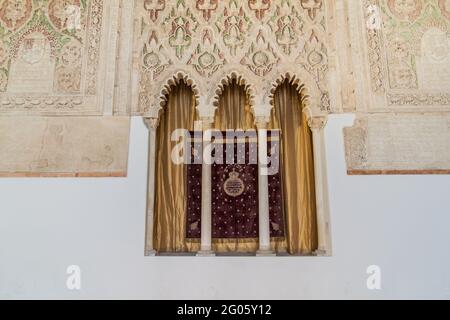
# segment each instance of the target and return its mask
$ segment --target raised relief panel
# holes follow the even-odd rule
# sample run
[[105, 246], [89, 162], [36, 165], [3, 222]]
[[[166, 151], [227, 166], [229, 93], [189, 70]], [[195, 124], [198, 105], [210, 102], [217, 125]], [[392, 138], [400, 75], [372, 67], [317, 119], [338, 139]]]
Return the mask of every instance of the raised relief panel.
[[439, 91], [444, 84], [450, 86], [450, 38], [447, 33], [438, 28], [431, 28], [423, 35], [421, 43], [421, 50], [422, 54], [418, 62], [418, 66], [420, 78], [419, 80], [421, 87], [430, 92]]
[[107, 12], [119, 3], [111, 0], [106, 7], [103, 0], [2, 0], [0, 4], [0, 114], [35, 115], [102, 115], [104, 96], [114, 89], [112, 84], [110, 88], [105, 88], [106, 74], [109, 67], [106, 63], [108, 54], [115, 56], [115, 47], [114, 38], [108, 36], [110, 28], [118, 28], [113, 16]]
[[347, 166], [350, 174], [427, 174], [450, 173], [450, 115], [440, 114], [404, 114], [400, 115], [387, 114], [383, 115], [371, 115], [357, 118], [353, 127], [344, 129], [346, 145]]
[[449, 4], [448, 0], [364, 0], [364, 18], [367, 22], [365, 30], [365, 41], [370, 73], [370, 80], [372, 85], [373, 109], [391, 111], [411, 111], [415, 110], [440, 111], [450, 109], [450, 29]]
[[140, 76], [133, 79], [133, 114], [150, 116], [158, 109], [166, 91], [167, 86], [180, 77], [190, 80], [203, 98], [202, 104], [212, 106], [216, 90], [222, 80], [235, 73], [260, 90], [260, 104], [271, 105], [267, 98], [274, 82], [288, 73], [290, 77], [313, 84], [318, 94], [316, 106], [325, 112], [331, 111], [328, 87], [328, 77], [329, 64], [327, 42], [328, 33], [325, 0], [251, 0], [235, 1], [197, 0], [187, 1], [161, 0], [155, 1], [135, 0], [133, 71]]
[[[368, 71], [368, 90], [359, 92], [363, 106], [358, 106], [359, 113], [353, 127], [345, 129], [346, 156], [349, 174], [427, 174], [450, 173], [450, 85], [450, 20], [448, 0], [363, 0], [361, 13], [364, 18], [362, 44], [363, 42]], [[352, 31], [356, 38], [358, 32]]]
[[55, 60], [51, 56], [52, 47], [46, 36], [39, 32], [35, 32], [26, 37], [20, 45], [16, 56], [11, 59], [9, 78], [6, 91], [9, 93], [21, 93], [25, 92], [34, 93], [50, 93], [53, 89], [53, 80], [55, 69]]

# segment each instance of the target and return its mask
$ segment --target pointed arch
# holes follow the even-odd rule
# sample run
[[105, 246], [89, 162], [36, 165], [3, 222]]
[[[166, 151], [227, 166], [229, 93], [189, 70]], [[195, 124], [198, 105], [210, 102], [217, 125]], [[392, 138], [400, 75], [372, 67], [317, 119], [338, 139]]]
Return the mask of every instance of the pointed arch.
[[218, 106], [220, 97], [224, 90], [227, 85], [231, 84], [234, 79], [239, 85], [243, 85], [248, 96], [250, 105], [254, 106], [257, 94], [257, 90], [253, 83], [249, 80], [251, 77], [236, 70], [224, 71], [219, 77], [218, 76], [214, 82], [216, 84], [213, 91], [212, 104], [216, 107]]
[[196, 106], [200, 105], [200, 101], [203, 94], [199, 80], [184, 70], [178, 69], [174, 71], [167, 72], [168, 76], [162, 80], [158, 81], [151, 88], [152, 90], [146, 96], [145, 107], [143, 111], [143, 116], [149, 118], [159, 118], [160, 111], [166, 106], [168, 97], [173, 87], [178, 85], [182, 80], [192, 89], [194, 96]]
[[196, 106], [199, 105], [200, 99], [200, 91], [198, 81], [186, 72], [182, 70], [178, 70], [171, 76], [166, 79], [163, 83], [162, 89], [159, 94], [160, 106], [163, 107], [167, 104], [168, 95], [169, 95], [173, 87], [177, 85], [182, 81], [183, 81], [192, 89], [195, 99]]
[[317, 84], [310, 75], [303, 72], [295, 72], [287, 71], [277, 75], [270, 83], [267, 94], [264, 98], [266, 103], [273, 107], [275, 93], [278, 88], [283, 82], [288, 81], [294, 86], [301, 97], [301, 101], [306, 108], [312, 109], [319, 112], [322, 108], [322, 94], [320, 89]]

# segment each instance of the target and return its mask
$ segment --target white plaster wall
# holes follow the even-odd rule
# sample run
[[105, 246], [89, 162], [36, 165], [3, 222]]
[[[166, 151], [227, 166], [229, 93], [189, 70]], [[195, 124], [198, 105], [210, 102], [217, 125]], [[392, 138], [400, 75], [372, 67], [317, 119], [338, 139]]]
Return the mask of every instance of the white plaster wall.
[[[158, 298], [195, 299], [199, 298], [294, 299], [317, 298], [431, 298], [450, 299], [450, 176], [366, 176], [348, 177], [345, 172], [342, 127], [352, 123], [351, 115], [331, 116], [327, 131], [327, 145], [334, 256], [330, 258], [188, 258], [163, 257], [151, 258], [143, 256], [145, 208], [147, 131], [139, 118], [133, 119], [132, 126], [129, 177], [124, 179], [0, 179], [0, 298]], [[66, 289], [66, 268], [70, 265], [79, 265], [82, 270], [82, 291], [73, 292]], [[366, 287], [366, 268], [374, 263], [382, 269], [382, 291], [369, 291]]]

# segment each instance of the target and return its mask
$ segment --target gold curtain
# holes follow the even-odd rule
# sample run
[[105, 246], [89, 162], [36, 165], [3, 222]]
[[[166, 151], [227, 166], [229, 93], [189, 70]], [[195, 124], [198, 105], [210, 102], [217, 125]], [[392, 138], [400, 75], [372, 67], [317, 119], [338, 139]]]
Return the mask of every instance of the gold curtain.
[[[238, 84], [234, 79], [224, 90], [220, 98], [214, 124], [214, 128], [224, 131], [230, 129], [238, 129], [247, 130], [256, 129], [253, 113], [251, 111], [251, 107], [248, 102], [248, 98], [244, 86]], [[259, 239], [213, 239], [213, 250], [217, 252], [255, 253], [259, 248]], [[272, 249], [279, 252], [286, 251], [286, 244], [284, 239], [272, 239], [271, 243]]]
[[[309, 254], [317, 249], [317, 235], [312, 140], [311, 133], [302, 112], [302, 106], [298, 92], [288, 83], [284, 83], [277, 91], [274, 98], [275, 106], [270, 125], [270, 129], [280, 129], [282, 133], [281, 151], [284, 209], [286, 224], [286, 239], [272, 239], [272, 249], [280, 252], [287, 251], [291, 254]], [[195, 252], [200, 249], [199, 240], [188, 240], [185, 236], [186, 212], [186, 168], [182, 165], [174, 165], [171, 160], [171, 152], [175, 143], [170, 141], [173, 130], [182, 128], [193, 130], [194, 122], [197, 118], [193, 93], [190, 87], [182, 82], [171, 91], [158, 131], [157, 138], [156, 185], [154, 245], [158, 252]], [[232, 129], [254, 129], [254, 121], [244, 87], [234, 82], [225, 88], [220, 100], [215, 120], [214, 127], [221, 130]], [[243, 253], [257, 251], [259, 244], [258, 239], [213, 239], [213, 251]]]
[[214, 128], [223, 131], [230, 129], [240, 129], [244, 130], [255, 129], [254, 117], [251, 111], [251, 107], [248, 102], [247, 94], [243, 85], [239, 85], [234, 79], [228, 86], [226, 86], [219, 99], [219, 105], [217, 110], [214, 124]]
[[286, 81], [277, 89], [274, 98], [274, 105], [270, 125], [270, 129], [280, 129], [282, 133], [281, 144], [281, 160], [284, 210], [286, 222], [287, 247], [289, 254], [312, 254], [318, 247], [315, 188], [312, 134], [302, 110], [302, 105], [299, 94], [293, 85]]
[[172, 132], [177, 129], [181, 129], [194, 130], [194, 122], [197, 118], [196, 113], [194, 96], [190, 87], [181, 81], [177, 86], [173, 87], [169, 95], [167, 104], [162, 115], [157, 134], [156, 182], [155, 186], [156, 190], [154, 224], [154, 246], [156, 251], [163, 252], [195, 252], [200, 249], [199, 241], [187, 241], [185, 236], [186, 214], [186, 201], [187, 197], [186, 182], [186, 169], [184, 165], [175, 165], [171, 159], [171, 152], [176, 143], [171, 141]]

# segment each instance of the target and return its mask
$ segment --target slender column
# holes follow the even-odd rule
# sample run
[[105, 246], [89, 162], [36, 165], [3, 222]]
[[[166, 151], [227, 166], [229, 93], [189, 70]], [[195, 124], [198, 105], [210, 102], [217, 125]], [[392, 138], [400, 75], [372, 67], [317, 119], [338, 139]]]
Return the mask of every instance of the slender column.
[[325, 167], [326, 169], [325, 162], [326, 160], [324, 152], [324, 128], [327, 121], [326, 117], [320, 116], [322, 117], [313, 117], [308, 122], [312, 132], [313, 138], [314, 159], [315, 177], [316, 204], [317, 212], [318, 242], [318, 249], [316, 252], [317, 255], [322, 256], [329, 254], [328, 245], [328, 230], [326, 212], [326, 187], [325, 180], [326, 174]]
[[202, 174], [202, 195], [201, 218], [201, 249], [197, 254], [197, 256], [216, 256], [212, 249], [212, 181], [211, 148], [211, 139], [210, 135], [212, 127], [212, 118], [202, 118], [203, 136], [203, 151]]
[[156, 151], [156, 131], [159, 124], [159, 118], [145, 118], [144, 121], [149, 131], [148, 158], [148, 172], [147, 195], [147, 209], [146, 222], [147, 226], [146, 230], [146, 256], [155, 256], [156, 252], [153, 245], [154, 225], [154, 215], [155, 193], [155, 185]]
[[259, 249], [257, 252], [257, 256], [273, 256], [276, 254], [271, 250], [270, 235], [269, 199], [267, 167], [268, 163], [267, 142], [267, 135], [268, 119], [262, 118], [257, 120], [258, 138], [258, 195], [259, 217]]

